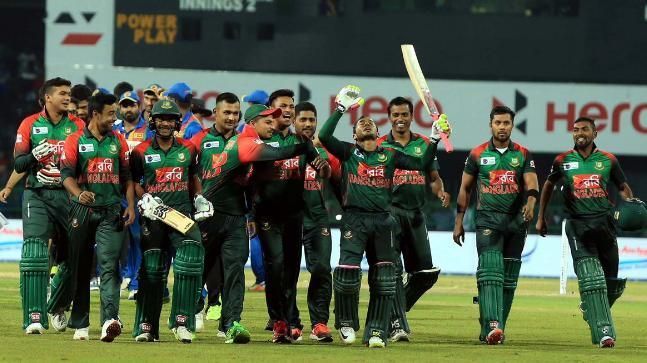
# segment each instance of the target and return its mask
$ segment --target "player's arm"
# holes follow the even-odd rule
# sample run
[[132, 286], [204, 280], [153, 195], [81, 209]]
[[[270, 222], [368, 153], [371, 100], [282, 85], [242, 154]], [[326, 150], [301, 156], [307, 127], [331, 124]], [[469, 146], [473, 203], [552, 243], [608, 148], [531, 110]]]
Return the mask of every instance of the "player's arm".
[[82, 190], [78, 184], [77, 179], [79, 175], [78, 158], [78, 137], [71, 137], [66, 141], [60, 162], [61, 170], [61, 177], [63, 181], [63, 185], [70, 195], [84, 205], [91, 205], [94, 201], [94, 193]]
[[542, 237], [546, 236], [548, 227], [546, 218], [545, 217], [545, 213], [548, 205], [551, 199], [555, 184], [563, 178], [563, 174], [561, 170], [561, 160], [555, 159], [551, 168], [550, 174], [548, 176], [546, 181], [542, 187], [542, 189], [539, 200], [539, 207], [538, 216], [536, 224], [536, 229]]
[[22, 173], [37, 165], [39, 161], [46, 161], [54, 152], [52, 145], [45, 140], [41, 144], [37, 145], [32, 149], [30, 134], [31, 122], [23, 121], [19, 127], [16, 140], [14, 152], [14, 168], [18, 173]]
[[136, 216], [134, 208], [135, 204], [135, 200], [134, 183], [133, 183], [130, 171], [129, 162], [130, 153], [128, 144], [124, 136], [116, 132], [116, 134], [120, 143], [119, 168], [119, 175], [120, 183], [124, 186], [123, 193], [127, 202], [127, 206], [122, 216], [125, 226], [128, 226], [134, 223]]
[[441, 202], [442, 207], [447, 208], [449, 207], [451, 198], [449, 193], [444, 190], [444, 183], [436, 168], [432, 168], [429, 174], [430, 180], [431, 189], [433, 194], [436, 195]]
[[534, 213], [536, 202], [539, 196], [538, 184], [538, 180], [535, 168], [535, 165], [530, 152], [526, 151], [525, 156], [524, 172], [523, 176], [526, 198], [526, 203], [521, 210], [525, 221], [528, 222], [532, 221], [534, 217]]
[[129, 160], [129, 165], [131, 173], [131, 177], [134, 187], [134, 192], [137, 199], [141, 199], [142, 195], [146, 193], [144, 189], [141, 184], [144, 175], [143, 162], [143, 157], [142, 152], [138, 146], [131, 152]]
[[478, 157], [472, 151], [466, 160], [458, 195], [457, 198], [457, 212], [455, 220], [455, 224], [453, 234], [453, 241], [461, 247], [464, 242], [464, 233], [465, 235], [463, 224], [464, 216], [466, 211], [469, 206], [471, 195], [479, 170], [478, 161], [477, 163]]
[[611, 170], [611, 179], [618, 189], [620, 195], [625, 201], [634, 197], [632, 190], [627, 182], [625, 175], [617, 159], [614, 156], [611, 161], [612, 161]]
[[275, 147], [265, 144], [262, 140], [246, 137], [238, 139], [238, 146], [239, 160], [244, 164], [260, 161], [270, 161], [287, 159], [295, 156], [312, 152], [313, 149], [312, 142], [308, 140], [302, 143], [279, 147]]
[[15, 187], [25, 175], [26, 172], [19, 173], [13, 170], [4, 188], [0, 192], [0, 201], [7, 204], [7, 200]]
[[352, 144], [341, 141], [335, 137], [333, 135], [338, 123], [341, 118], [343, 113], [338, 110], [336, 110], [327, 120], [322, 127], [318, 135], [318, 138], [326, 149], [339, 160], [344, 161], [349, 159], [352, 151]]

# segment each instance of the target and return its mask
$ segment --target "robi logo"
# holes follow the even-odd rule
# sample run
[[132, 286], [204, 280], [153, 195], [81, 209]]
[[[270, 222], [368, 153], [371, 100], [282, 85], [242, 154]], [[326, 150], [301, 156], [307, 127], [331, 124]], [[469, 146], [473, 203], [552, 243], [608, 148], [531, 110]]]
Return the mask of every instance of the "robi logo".
[[500, 170], [489, 171], [490, 183], [491, 186], [496, 185], [509, 185], [516, 184], [516, 171]]
[[90, 174], [107, 173], [113, 173], [113, 160], [109, 158], [93, 158], [88, 160], [87, 172]]
[[177, 182], [182, 181], [183, 173], [183, 169], [180, 167], [164, 167], [155, 170], [156, 176], [156, 182], [158, 183], [173, 182]]
[[306, 181], [311, 180], [309, 181], [316, 180], [317, 175], [317, 171], [309, 165], [307, 165], [305, 175], [305, 179]]
[[583, 174], [579, 175], [574, 175], [573, 180], [573, 184], [575, 189], [601, 188], [600, 179], [601, 181], [601, 176], [598, 174]]
[[299, 159], [300, 158], [296, 157], [294, 158], [278, 161], [276, 161], [274, 165], [279, 167], [283, 170], [292, 170], [299, 169]]
[[64, 140], [58, 141], [49, 139], [48, 142], [53, 146], [54, 152], [56, 155], [60, 155], [63, 153], [65, 142]]
[[358, 169], [357, 173], [359, 176], [370, 177], [384, 177], [385, 173], [384, 166], [382, 165], [377, 166], [373, 167], [369, 166], [364, 163], [360, 163], [358, 167]]

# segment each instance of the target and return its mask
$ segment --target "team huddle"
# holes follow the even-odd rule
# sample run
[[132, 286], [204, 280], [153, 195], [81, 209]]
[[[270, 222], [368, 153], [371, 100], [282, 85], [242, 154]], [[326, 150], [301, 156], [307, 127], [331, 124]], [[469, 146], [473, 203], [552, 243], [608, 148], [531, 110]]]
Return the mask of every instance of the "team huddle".
[[[93, 250], [100, 270], [100, 303], [101, 341], [112, 342], [125, 329], [119, 314], [123, 246], [136, 237], [137, 267], [130, 270], [138, 281], [132, 336], [138, 342], [159, 342], [160, 320], [170, 266], [174, 274], [168, 325], [178, 341], [190, 344], [202, 327], [203, 288], [223, 299], [218, 331], [226, 343], [246, 344], [252, 339], [242, 320], [245, 285], [244, 267], [250, 253], [250, 235], [257, 234], [261, 244], [268, 322], [274, 344], [302, 341], [303, 326], [296, 298], [302, 251], [311, 276], [307, 296], [312, 341], [331, 342], [330, 306], [333, 299], [334, 325], [343, 344], [353, 344], [360, 329], [359, 302], [362, 276], [361, 261], [367, 257], [370, 298], [361, 342], [371, 348], [385, 347], [388, 342], [408, 341], [412, 331], [406, 315], [438, 279], [441, 270], [433, 263], [423, 207], [433, 194], [448, 208], [451, 199], [444, 189], [436, 156], [439, 141], [453, 131], [445, 114], [434, 121], [429, 137], [410, 131], [414, 108], [410, 100], [396, 96], [387, 107], [392, 129], [381, 137], [373, 119], [362, 115], [353, 127], [354, 143], [342, 142], [333, 133], [344, 113], [363, 104], [358, 86], [342, 87], [335, 100], [336, 108], [317, 134], [317, 109], [309, 101], [295, 104], [292, 90], [278, 89], [265, 102], [250, 104], [242, 113], [240, 100], [234, 93], [220, 93], [215, 102], [213, 126], [205, 128], [190, 108], [191, 90], [181, 82], [165, 91], [157, 84], [145, 89], [143, 105], [135, 91], [114, 94], [99, 88], [87, 100], [87, 110], [76, 118], [70, 111], [71, 83], [63, 78], [48, 79], [42, 89], [42, 111], [23, 120], [16, 135], [14, 172], [8, 185], [26, 177], [22, 211], [24, 238], [19, 271], [25, 334], [42, 334], [50, 325], [59, 332], [75, 328], [73, 340], [90, 340], [90, 281]], [[623, 292], [626, 280], [618, 278], [617, 226], [632, 229], [631, 212], [612, 219], [606, 185], [613, 181], [628, 208], [645, 208], [634, 198], [616, 157], [595, 147], [595, 121], [585, 117], [574, 120], [574, 148], [556, 158], [541, 194], [531, 152], [510, 139], [516, 113], [504, 106], [496, 106], [490, 113], [491, 140], [472, 149], [466, 161], [458, 197], [454, 241], [460, 246], [464, 241], [463, 219], [474, 185], [477, 189], [476, 236], [478, 259], [477, 279], [481, 342], [502, 345], [518, 279], [526, 235], [539, 198], [537, 229], [544, 236], [547, 228], [545, 213], [555, 183], [562, 182], [569, 217], [566, 229], [581, 293], [581, 311], [590, 328], [593, 345], [614, 347], [616, 336], [610, 308]], [[343, 209], [338, 267], [331, 269], [332, 240], [323, 189], [330, 188]], [[54, 262], [59, 267], [50, 283], [49, 244], [58, 246]], [[168, 214], [176, 213], [190, 222], [180, 227]], [[219, 284], [209, 283], [213, 274], [222, 274]]]

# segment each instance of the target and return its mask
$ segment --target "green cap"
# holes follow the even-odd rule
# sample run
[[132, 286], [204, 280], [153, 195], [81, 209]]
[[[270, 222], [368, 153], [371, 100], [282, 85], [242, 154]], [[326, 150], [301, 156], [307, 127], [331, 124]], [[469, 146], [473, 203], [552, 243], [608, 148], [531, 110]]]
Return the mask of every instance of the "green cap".
[[636, 198], [622, 202], [614, 212], [614, 217], [618, 224], [619, 228], [625, 231], [636, 231], [647, 227], [647, 209], [644, 202]]
[[245, 111], [244, 116], [245, 123], [249, 123], [257, 117], [262, 116], [271, 116], [275, 119], [281, 115], [281, 110], [277, 108], [271, 109], [264, 105], [257, 104], [252, 105]]
[[179, 108], [176, 103], [171, 100], [163, 99], [155, 103], [153, 107], [151, 112], [151, 116], [166, 115], [173, 115], [179, 118], [181, 115]]

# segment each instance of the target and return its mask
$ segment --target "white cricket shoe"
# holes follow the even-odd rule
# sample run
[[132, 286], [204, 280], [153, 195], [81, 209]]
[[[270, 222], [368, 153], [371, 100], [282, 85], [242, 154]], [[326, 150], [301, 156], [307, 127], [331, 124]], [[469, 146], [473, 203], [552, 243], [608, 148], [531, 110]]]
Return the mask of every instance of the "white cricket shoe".
[[58, 313], [50, 314], [50, 316], [51, 324], [54, 329], [59, 332], [63, 332], [66, 330], [68, 322], [67, 318], [64, 311], [62, 311]]
[[83, 340], [85, 341], [90, 340], [89, 335], [89, 327], [85, 327], [87, 328], [82, 328], [76, 329], [73, 338], [73, 340]]
[[41, 323], [31, 323], [25, 330], [25, 332], [27, 335], [34, 334], [43, 334], [45, 330]]
[[345, 344], [351, 344], [355, 342], [356, 337], [355, 330], [351, 327], [342, 327], [339, 331], [341, 339], [341, 341]]
[[203, 331], [204, 327], [204, 314], [201, 312], [200, 312], [195, 315], [195, 332], [197, 333]]
[[396, 329], [391, 332], [389, 339], [392, 342], [408, 342], [409, 340], [409, 335], [405, 330], [401, 329]]
[[222, 338], [226, 338], [226, 332], [224, 332], [220, 330], [218, 330], [217, 335], [217, 337]]
[[193, 338], [193, 334], [184, 326], [178, 326], [178, 327], [171, 329], [174, 334], [175, 338], [183, 343], [187, 344], [192, 342]]
[[385, 347], [385, 343], [380, 337], [374, 336], [370, 338], [368, 342], [368, 347], [371, 348], [383, 348]]
[[102, 327], [102, 331], [100, 340], [104, 342], [112, 342], [115, 338], [121, 334], [122, 326], [119, 320], [114, 319], [110, 319], [105, 321]]
[[133, 290], [129, 292], [127, 299], [130, 300], [136, 300], [136, 295], [138, 290]]
[[139, 334], [135, 339], [136, 342], [154, 342], [154, 338], [152, 334], [150, 333], [141, 333], [143, 334]]

